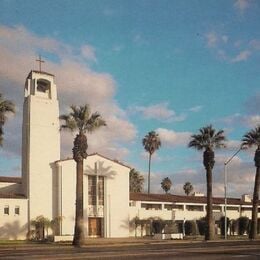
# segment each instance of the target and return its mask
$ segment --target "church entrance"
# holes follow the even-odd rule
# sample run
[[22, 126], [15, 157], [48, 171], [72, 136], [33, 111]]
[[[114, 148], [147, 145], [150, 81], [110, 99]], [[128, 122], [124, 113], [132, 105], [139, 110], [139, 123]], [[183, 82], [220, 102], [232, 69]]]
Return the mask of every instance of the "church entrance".
[[102, 227], [103, 219], [101, 218], [96, 218], [92, 217], [94, 218], [89, 218], [88, 221], [89, 224], [88, 225], [89, 237], [102, 237]]

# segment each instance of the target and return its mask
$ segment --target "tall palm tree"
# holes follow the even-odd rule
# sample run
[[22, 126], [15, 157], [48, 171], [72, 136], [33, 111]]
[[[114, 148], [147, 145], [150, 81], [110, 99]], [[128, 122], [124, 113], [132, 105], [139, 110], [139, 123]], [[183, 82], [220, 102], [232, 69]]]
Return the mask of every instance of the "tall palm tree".
[[15, 113], [15, 106], [13, 102], [9, 100], [6, 100], [4, 99], [2, 94], [0, 92], [0, 146], [2, 146], [3, 142], [3, 136], [4, 134], [3, 127], [7, 119], [7, 114], [11, 113]]
[[171, 188], [172, 184], [172, 183], [169, 177], [167, 177], [163, 179], [161, 183], [161, 185], [162, 189], [165, 191], [166, 195]]
[[207, 230], [205, 234], [205, 240], [210, 240], [214, 239], [214, 227], [213, 216], [212, 193], [212, 171], [215, 163], [214, 156], [215, 158], [214, 152], [214, 148], [219, 148], [224, 147], [225, 138], [223, 129], [217, 132], [211, 125], [208, 126], [204, 127], [199, 130], [199, 134], [195, 134], [191, 136], [191, 140], [188, 145], [188, 147], [194, 148], [198, 150], [204, 150], [203, 157], [203, 164], [206, 170], [207, 190], [207, 214], [206, 218], [207, 224]]
[[260, 126], [259, 124], [256, 128], [251, 130], [244, 135], [242, 141], [242, 147], [246, 148], [254, 146], [258, 147], [257, 148], [255, 152], [254, 160], [256, 169], [255, 182], [254, 187], [253, 200], [252, 213], [251, 224], [249, 234], [249, 238], [252, 239], [256, 239], [257, 233], [257, 224], [258, 204], [259, 197], [260, 179]]
[[193, 186], [190, 182], [186, 182], [183, 187], [183, 189], [186, 195], [188, 196], [193, 190]]
[[140, 192], [144, 191], [143, 190], [144, 177], [135, 169], [133, 167], [130, 171], [129, 176], [129, 188], [130, 192], [134, 192], [135, 193]]
[[161, 144], [161, 142], [159, 136], [155, 131], [151, 131], [144, 137], [142, 141], [144, 148], [149, 154], [149, 160], [148, 177], [148, 195], [150, 192], [150, 177], [151, 161], [151, 157], [154, 152], [160, 148]]
[[74, 246], [82, 246], [84, 242], [83, 217], [83, 162], [87, 157], [87, 148], [88, 148], [86, 132], [90, 133], [102, 126], [107, 125], [98, 112], [91, 114], [91, 111], [89, 105], [81, 106], [76, 106], [72, 105], [70, 114], [65, 115], [61, 115], [60, 118], [63, 122], [60, 129], [66, 129], [72, 132], [77, 131], [77, 134], [74, 140], [73, 153], [73, 158], [77, 164], [76, 171], [77, 169], [76, 188], [76, 204], [75, 225], [73, 243]]

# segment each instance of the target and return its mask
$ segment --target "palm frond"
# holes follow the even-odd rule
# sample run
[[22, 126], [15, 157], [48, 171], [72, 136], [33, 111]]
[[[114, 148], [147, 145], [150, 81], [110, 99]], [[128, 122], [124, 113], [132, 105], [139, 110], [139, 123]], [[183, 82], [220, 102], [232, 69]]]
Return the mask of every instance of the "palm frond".
[[223, 129], [217, 132], [216, 131], [212, 125], [208, 125], [208, 126], [200, 128], [198, 134], [193, 134], [191, 137], [191, 139], [188, 145], [188, 147], [198, 149], [196, 150], [210, 149], [226, 147], [224, 143], [226, 140]]
[[103, 120], [98, 112], [91, 114], [90, 106], [87, 104], [83, 106], [79, 106], [71, 105], [70, 108], [71, 110], [69, 114], [60, 116], [60, 119], [65, 123], [61, 125], [61, 129], [67, 129], [73, 131], [78, 130], [83, 133], [88, 132], [92, 132], [98, 128], [106, 125], [105, 120]]
[[15, 106], [13, 102], [12, 101], [3, 99], [3, 95], [1, 93], [0, 98], [0, 124], [3, 125], [4, 125], [7, 119], [7, 114], [14, 113], [15, 113]]
[[75, 121], [73, 117], [70, 116], [72, 115], [62, 115], [58, 118], [62, 121], [63, 121], [63, 124], [60, 125], [60, 130], [68, 130], [72, 132], [76, 130], [77, 128], [76, 122]]
[[90, 117], [85, 125], [85, 131], [90, 132], [90, 133], [99, 128], [102, 126], [106, 126], [106, 124], [105, 120], [102, 119], [101, 115], [97, 112], [94, 113], [90, 116], [92, 117]]
[[257, 126], [257, 127], [251, 130], [244, 135], [242, 139], [242, 147], [245, 148], [251, 147], [254, 146], [260, 147], [260, 125]]
[[0, 126], [0, 146], [2, 146], [3, 142], [3, 136], [4, 132], [3, 134], [3, 129], [1, 125]]
[[142, 143], [144, 147], [145, 150], [151, 154], [152, 154], [157, 150], [159, 149], [161, 145], [161, 141], [158, 134], [154, 131], [151, 131], [143, 138]]

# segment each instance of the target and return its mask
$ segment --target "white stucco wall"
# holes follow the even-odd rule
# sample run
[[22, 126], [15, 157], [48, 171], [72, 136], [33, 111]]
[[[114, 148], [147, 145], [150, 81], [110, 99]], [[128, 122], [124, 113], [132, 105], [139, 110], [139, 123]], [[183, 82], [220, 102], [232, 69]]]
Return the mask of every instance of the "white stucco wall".
[[[60, 149], [59, 116], [59, 106], [56, 97], [56, 87], [53, 76], [45, 73], [32, 72], [27, 79], [25, 89], [24, 111], [23, 118], [23, 122], [22, 173], [24, 189], [26, 194], [29, 198], [30, 207], [29, 208], [29, 221], [40, 215], [52, 219], [53, 217], [53, 209], [52, 205], [53, 199], [53, 172], [51, 163], [59, 159], [60, 157]], [[40, 92], [37, 91], [37, 80], [41, 79], [48, 80], [50, 83], [50, 91], [49, 95], [45, 96]]]
[[[132, 220], [132, 224], [130, 227], [130, 236], [136, 236], [134, 235], [140, 236], [141, 232], [140, 225], [135, 231], [135, 226], [133, 222], [136, 217], [141, 220], [146, 220], [150, 218], [154, 219], [169, 220], [181, 221], [188, 220], [197, 220], [201, 218], [206, 216], [206, 204], [192, 203], [181, 203], [179, 202], [175, 205], [182, 205], [184, 210], [175, 209], [171, 210], [167, 210], [164, 206], [170, 203], [154, 201], [130, 201], [131, 206], [129, 208], [129, 215], [130, 223]], [[251, 219], [251, 215], [252, 207], [249, 205], [239, 205], [227, 204], [227, 217], [231, 220], [235, 220], [242, 216], [245, 216]], [[146, 204], [161, 205], [161, 209], [146, 209], [141, 207], [142, 203]], [[224, 204], [220, 204], [220, 210], [213, 210], [213, 216], [215, 212], [220, 215], [224, 216]], [[188, 210], [188, 205], [193, 206], [203, 206], [203, 211], [193, 210], [195, 211]], [[143, 235], [146, 235], [146, 230], [143, 230]], [[260, 211], [257, 216], [260, 217]]]
[[[129, 209], [129, 168], [96, 154], [88, 156], [84, 163], [84, 224], [86, 237], [88, 234], [88, 217], [102, 217], [104, 220], [104, 229], [102, 233], [104, 237], [129, 237], [129, 228], [128, 223], [129, 217], [128, 213]], [[58, 193], [57, 198], [58, 210], [57, 214], [63, 216], [62, 227], [62, 235], [72, 235], [74, 231], [75, 201], [76, 185], [76, 164], [72, 159], [56, 162], [56, 169], [57, 175], [56, 177], [59, 181], [59, 186], [62, 188], [57, 188], [55, 192]], [[104, 182], [104, 206], [99, 207], [101, 210], [94, 215], [90, 215], [90, 207], [88, 204], [88, 175], [96, 175], [95, 167], [96, 167], [98, 176], [104, 176], [105, 181]]]
[[57, 169], [57, 175], [56, 177], [58, 181], [58, 188], [56, 191], [57, 207], [58, 211], [56, 216], [62, 216], [61, 231], [61, 235], [74, 235], [75, 206], [76, 196], [76, 163], [72, 160], [67, 160], [61, 161], [56, 163]]
[[[27, 199], [1, 198], [0, 201], [0, 239], [21, 240], [22, 240], [26, 239], [26, 235], [28, 231], [28, 227], [27, 223], [28, 219], [28, 201]], [[4, 208], [8, 206], [9, 208], [9, 215], [5, 214], [4, 213]], [[15, 208], [19, 206], [19, 215], [15, 214]]]

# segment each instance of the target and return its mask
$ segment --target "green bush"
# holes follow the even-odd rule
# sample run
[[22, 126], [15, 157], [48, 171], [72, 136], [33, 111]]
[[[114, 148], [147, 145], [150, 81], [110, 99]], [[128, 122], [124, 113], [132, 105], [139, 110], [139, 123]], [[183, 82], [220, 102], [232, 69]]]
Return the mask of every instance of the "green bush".
[[[225, 234], [225, 218], [223, 215], [220, 219], [220, 223], [221, 235], [224, 236]], [[230, 221], [228, 217], [227, 219], [227, 229], [226, 231], [227, 233], [230, 226]]]
[[238, 219], [236, 220], [231, 220], [230, 226], [231, 230], [231, 234], [234, 235], [235, 235], [236, 232], [238, 235]]
[[239, 235], [244, 235], [245, 232], [248, 231], [249, 225], [249, 218], [247, 217], [241, 217], [238, 219]]
[[202, 219], [197, 220], [197, 224], [198, 230], [200, 235], [205, 235], [206, 229], [206, 222], [205, 218], [200, 218]]
[[258, 218], [258, 220], [257, 224], [258, 222], [257, 227], [257, 233], [260, 234], [260, 218]]
[[197, 226], [195, 221], [186, 221], [184, 225], [185, 235], [197, 235]]
[[165, 225], [163, 222], [164, 221], [158, 220], [153, 220], [152, 225], [152, 233], [157, 234], [161, 234], [163, 229]]
[[185, 235], [191, 235], [192, 231], [192, 225], [191, 221], [185, 221], [184, 225]]

